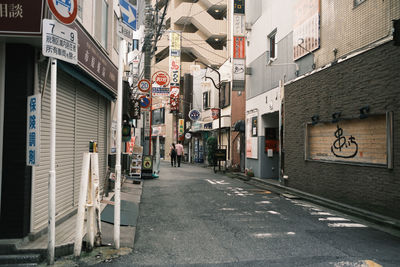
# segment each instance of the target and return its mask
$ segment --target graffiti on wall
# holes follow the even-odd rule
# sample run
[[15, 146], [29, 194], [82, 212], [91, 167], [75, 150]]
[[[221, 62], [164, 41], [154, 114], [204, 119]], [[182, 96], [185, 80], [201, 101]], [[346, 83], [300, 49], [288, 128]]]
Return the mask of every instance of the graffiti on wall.
[[381, 165], [388, 165], [388, 145], [387, 122], [386, 115], [376, 115], [363, 119], [342, 119], [339, 123], [323, 122], [313, 125], [308, 123], [306, 131], [305, 159], [310, 160], [336, 162], [355, 163]]
[[337, 157], [342, 158], [352, 158], [356, 156], [358, 152], [358, 145], [355, 139], [356, 138], [351, 135], [346, 141], [346, 137], [343, 134], [343, 129], [338, 126], [340, 125], [337, 125], [337, 129], [334, 134], [336, 138], [331, 147], [331, 150], [333, 154]]

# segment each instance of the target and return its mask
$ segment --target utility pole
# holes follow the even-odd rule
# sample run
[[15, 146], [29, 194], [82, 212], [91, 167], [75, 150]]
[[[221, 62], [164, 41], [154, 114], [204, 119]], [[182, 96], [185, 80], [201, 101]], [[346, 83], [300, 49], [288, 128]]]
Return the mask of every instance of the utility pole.
[[117, 108], [117, 122], [116, 159], [116, 163], [115, 167], [116, 171], [115, 194], [114, 220], [114, 245], [116, 249], [120, 249], [120, 205], [121, 173], [121, 156], [122, 128], [122, 101], [123, 91], [122, 82], [124, 67], [124, 58], [126, 55], [126, 41], [121, 39], [119, 47], [119, 53], [118, 76], [118, 85]]
[[[144, 75], [145, 79], [149, 80], [152, 85], [151, 76], [151, 63], [152, 43], [152, 39], [154, 34], [153, 31], [154, 22], [152, 5], [151, 4], [151, 0], [145, 0], [145, 11], [146, 9], [145, 18], [145, 38], [143, 47], [145, 55], [144, 56]], [[152, 154], [151, 153], [151, 136], [152, 128], [151, 124], [152, 116], [152, 89], [150, 89], [150, 101], [149, 114], [146, 114], [146, 117], [149, 116], [149, 136], [148, 155]], [[144, 143], [144, 148], [146, 147]]]

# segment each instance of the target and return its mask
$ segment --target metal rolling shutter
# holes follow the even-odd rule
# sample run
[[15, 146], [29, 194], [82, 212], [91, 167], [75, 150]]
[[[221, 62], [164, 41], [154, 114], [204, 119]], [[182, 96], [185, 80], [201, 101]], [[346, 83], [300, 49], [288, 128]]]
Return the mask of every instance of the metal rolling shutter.
[[99, 95], [99, 102], [98, 108], [99, 106], [98, 121], [98, 142], [99, 169], [100, 175], [99, 173], [100, 183], [100, 193], [102, 194], [105, 182], [106, 176], [105, 178], [106, 173], [107, 163], [107, 124], [107, 100]]
[[[58, 70], [57, 93], [56, 151], [56, 216], [61, 216], [66, 213], [71, 211], [73, 207], [73, 189], [74, 151], [74, 123], [75, 97], [74, 80], [64, 73]], [[50, 157], [49, 152], [50, 140], [50, 81], [48, 81], [42, 100], [41, 144], [40, 151], [41, 155], [40, 166], [35, 168], [35, 181], [33, 191], [34, 212], [33, 213], [33, 231], [46, 225], [48, 216], [48, 177], [50, 168], [49, 163]], [[40, 67], [40, 87], [43, 88], [44, 77], [46, 69], [46, 63]]]
[[77, 90], [76, 127], [75, 150], [75, 158], [76, 162], [75, 167], [75, 179], [79, 184], [75, 187], [74, 196], [75, 194], [74, 204], [78, 203], [79, 190], [83, 153], [88, 151], [90, 139], [97, 141], [99, 148], [99, 168], [101, 181], [104, 181], [105, 170], [106, 166], [106, 131], [104, 128], [107, 124], [107, 120], [105, 115], [106, 105], [106, 100], [81, 82]]
[[[82, 161], [83, 153], [88, 151], [89, 140], [97, 140], [99, 147], [99, 154], [100, 186], [103, 187], [106, 167], [107, 145], [107, 113], [108, 101], [88, 87], [72, 77], [60, 70], [58, 71], [57, 92], [56, 169], [56, 217], [57, 219], [76, 208], [78, 201], [80, 184]], [[47, 225], [48, 199], [49, 146], [50, 126], [50, 77], [47, 84], [42, 102], [41, 145], [40, 151], [41, 155], [41, 164], [35, 170], [33, 193], [32, 199], [33, 203], [33, 233], [41, 229]], [[44, 78], [46, 70], [46, 63], [40, 65], [40, 88], [43, 88]]]

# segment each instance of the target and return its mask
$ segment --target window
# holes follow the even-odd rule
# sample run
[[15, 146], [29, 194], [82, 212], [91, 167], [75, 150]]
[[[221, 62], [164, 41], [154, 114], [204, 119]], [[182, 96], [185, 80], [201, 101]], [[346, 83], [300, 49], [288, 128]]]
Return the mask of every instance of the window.
[[210, 103], [209, 98], [210, 92], [208, 91], [204, 92], [203, 93], [203, 109], [206, 110], [204, 109], [209, 109], [210, 107]]
[[156, 109], [152, 111], [152, 125], [157, 125], [166, 123], [165, 122], [165, 108], [159, 108], [161, 109]]
[[230, 105], [230, 82], [224, 82], [221, 87], [221, 91], [220, 98], [221, 96], [220, 103], [220, 107], [223, 108], [224, 108]]
[[268, 35], [268, 48], [269, 54], [267, 62], [270, 63], [276, 59], [277, 55], [276, 35], [276, 29]]
[[367, 0], [353, 0], [354, 2], [354, 7], [356, 7], [362, 3], [366, 1]]
[[94, 18], [99, 20], [101, 21], [94, 21], [94, 35], [98, 42], [105, 48], [107, 48], [107, 44], [108, 22], [108, 5], [106, 1], [107, 0], [102, 0], [98, 1], [94, 1], [95, 9], [94, 8], [95, 14]]

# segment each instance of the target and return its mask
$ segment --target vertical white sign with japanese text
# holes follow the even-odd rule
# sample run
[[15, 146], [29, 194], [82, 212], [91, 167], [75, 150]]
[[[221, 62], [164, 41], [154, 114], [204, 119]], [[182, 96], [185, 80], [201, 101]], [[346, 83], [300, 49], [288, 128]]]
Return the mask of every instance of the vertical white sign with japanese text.
[[28, 97], [27, 102], [27, 140], [26, 161], [28, 166], [38, 166], [40, 162], [40, 133], [41, 111], [41, 94], [37, 94]]
[[181, 32], [170, 32], [170, 47], [169, 64], [170, 86], [170, 110], [173, 111], [179, 110], [179, 97], [180, 81], [181, 47]]

